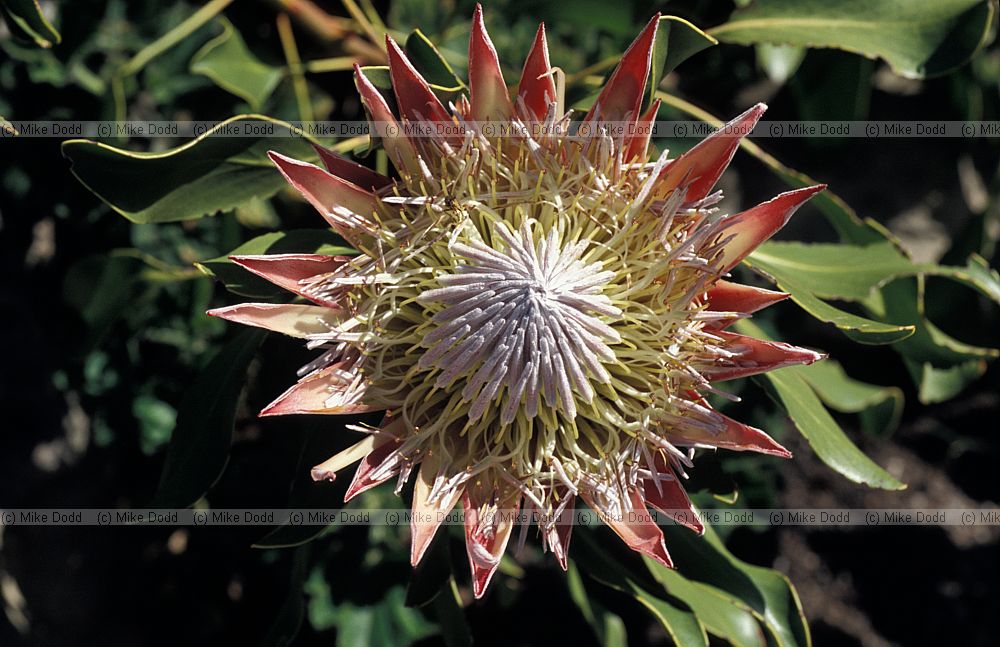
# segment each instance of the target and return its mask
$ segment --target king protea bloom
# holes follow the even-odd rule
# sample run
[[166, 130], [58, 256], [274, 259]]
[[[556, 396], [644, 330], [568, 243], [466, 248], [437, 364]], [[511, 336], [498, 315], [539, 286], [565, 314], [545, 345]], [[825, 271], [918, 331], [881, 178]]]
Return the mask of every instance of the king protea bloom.
[[682, 485], [696, 448], [721, 448], [787, 457], [791, 454], [765, 433], [715, 411], [704, 398], [717, 382], [820, 359], [820, 353], [728, 332], [727, 325], [789, 295], [725, 281], [729, 271], [780, 228], [822, 185], [791, 191], [734, 216], [719, 212], [713, 187], [766, 106], [757, 105], [681, 156], [647, 162], [648, 129], [617, 127], [652, 123], [660, 103], [641, 110], [659, 16], [654, 18], [628, 50], [584, 119], [586, 136], [572, 134], [548, 57], [544, 26], [539, 28], [514, 95], [510, 93], [477, 7], [469, 45], [469, 94], [445, 107], [391, 37], [386, 40], [396, 110], [357, 67], [354, 74], [360, 97], [399, 177], [387, 177], [321, 149], [325, 169], [271, 152], [279, 171], [358, 253], [354, 256], [291, 254], [232, 257], [234, 262], [310, 302], [235, 305], [210, 314], [302, 338], [323, 354], [301, 370], [299, 381], [262, 411], [260, 415], [386, 413], [379, 427], [350, 426], [368, 435], [312, 470], [313, 479], [330, 481], [338, 470], [360, 460], [345, 499], [394, 478], [398, 492], [414, 472], [411, 563], [418, 564], [444, 516], [460, 501], [465, 513], [465, 531], [474, 592], [482, 595], [501, 559], [516, 520], [497, 511], [530, 513], [539, 525], [541, 541], [565, 569], [575, 503], [580, 497], [632, 548], [670, 567], [662, 532], [647, 512], [649, 505], [698, 532], [703, 530]]

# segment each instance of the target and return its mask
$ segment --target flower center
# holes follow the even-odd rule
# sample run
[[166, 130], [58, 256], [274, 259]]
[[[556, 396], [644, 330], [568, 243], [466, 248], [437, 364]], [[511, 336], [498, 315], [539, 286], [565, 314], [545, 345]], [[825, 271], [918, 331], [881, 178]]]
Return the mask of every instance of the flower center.
[[527, 419], [535, 418], [542, 403], [572, 419], [576, 416], [576, 397], [589, 404], [595, 395], [591, 380], [607, 384], [612, 378], [601, 363], [616, 361], [614, 352], [608, 345], [622, 341], [617, 331], [598, 317], [617, 317], [622, 313], [602, 291], [615, 273], [602, 270], [601, 262], [587, 263], [581, 259], [589, 244], [585, 241], [562, 246], [554, 229], [536, 243], [527, 222], [515, 233], [501, 223], [495, 227], [493, 237], [502, 249], [496, 249], [478, 241], [454, 244], [450, 250], [459, 260], [453, 273], [437, 277], [441, 287], [426, 291], [417, 298], [421, 303], [442, 305], [431, 320], [436, 326], [424, 336], [422, 346], [426, 349], [417, 366], [438, 371], [434, 386], [451, 389], [461, 379], [461, 401], [471, 403], [469, 418], [476, 421], [488, 411], [498, 412], [501, 424], [510, 424], [522, 411]]

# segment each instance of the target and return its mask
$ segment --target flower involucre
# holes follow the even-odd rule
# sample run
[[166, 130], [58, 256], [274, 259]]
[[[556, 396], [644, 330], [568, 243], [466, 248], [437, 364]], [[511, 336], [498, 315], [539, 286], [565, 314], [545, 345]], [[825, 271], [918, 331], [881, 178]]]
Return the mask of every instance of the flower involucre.
[[678, 158], [647, 162], [648, 128], [621, 128], [653, 122], [660, 102], [641, 110], [659, 16], [654, 18], [625, 55], [575, 134], [559, 100], [541, 26], [512, 101], [478, 8], [470, 40], [469, 95], [446, 109], [391, 38], [386, 39], [397, 115], [358, 67], [354, 75], [363, 102], [399, 177], [395, 180], [320, 149], [326, 169], [271, 153], [277, 168], [359, 253], [351, 257], [298, 254], [232, 257], [235, 262], [314, 304], [246, 304], [215, 310], [212, 314], [305, 339], [323, 354], [301, 371], [301, 379], [261, 414], [387, 412], [379, 428], [351, 427], [368, 434], [362, 441], [313, 469], [315, 479], [332, 479], [336, 471], [360, 459], [347, 499], [396, 476], [398, 491], [417, 470], [413, 499], [414, 514], [411, 561], [418, 563], [438, 527], [434, 516], [462, 501], [475, 595], [482, 595], [508, 542], [515, 521], [496, 510], [538, 512], [541, 540], [565, 568], [575, 499], [579, 495], [630, 546], [670, 566], [661, 530], [645, 515], [628, 515], [652, 506], [697, 531], [702, 530], [681, 484], [696, 447], [747, 450], [788, 457], [788, 452], [764, 433], [712, 410], [703, 394], [720, 393], [711, 383], [820, 359], [821, 353], [728, 332], [727, 325], [788, 295], [723, 280], [736, 264], [784, 225], [793, 212], [823, 186], [794, 190], [734, 216], [714, 207], [722, 195], [710, 192], [739, 145], [766, 108], [759, 104]]

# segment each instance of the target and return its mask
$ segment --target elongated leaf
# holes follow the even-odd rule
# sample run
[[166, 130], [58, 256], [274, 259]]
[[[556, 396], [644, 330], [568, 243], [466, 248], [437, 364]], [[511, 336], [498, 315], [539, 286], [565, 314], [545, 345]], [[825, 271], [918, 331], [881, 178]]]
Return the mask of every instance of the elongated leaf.
[[987, 371], [987, 363], [982, 360], [970, 360], [945, 368], [938, 368], [927, 362], [921, 363], [904, 357], [904, 362], [914, 382], [918, 388], [918, 399], [925, 404], [932, 404], [946, 401], [956, 396], [970, 384], [980, 378]]
[[918, 390], [918, 399], [925, 403], [941, 402], [955, 396], [984, 373], [987, 367], [986, 363], [1000, 356], [1000, 349], [973, 346], [952, 338], [928, 320], [923, 310], [923, 282], [920, 277], [900, 279], [886, 286], [864, 302], [866, 309], [874, 315], [891, 322], [907, 322], [916, 327], [916, 333], [893, 348], [903, 356], [904, 362]]
[[964, 284], [1000, 305], [1000, 273], [991, 267], [987, 261], [977, 254], [973, 254], [968, 257], [966, 267], [958, 267], [938, 265], [921, 265], [923, 272], [928, 275], [947, 278]]
[[846, 0], [757, 0], [747, 7], [735, 10], [728, 22], [708, 31], [711, 35], [725, 42], [746, 45], [766, 43], [842, 49], [872, 58], [883, 58], [899, 75], [914, 78], [943, 74], [965, 63], [984, 45], [994, 10], [994, 2], [985, 0], [882, 0], [878, 2], [861, 2]]
[[860, 414], [863, 428], [870, 433], [879, 434], [890, 434], [897, 426], [902, 412], [904, 397], [902, 391], [897, 387], [884, 387], [865, 383], [848, 376], [841, 365], [834, 360], [828, 359], [809, 366], [803, 366], [799, 373], [820, 398], [826, 406], [839, 412]]
[[42, 48], [49, 48], [61, 42], [61, 35], [43, 14], [37, 0], [0, 0], [0, 9], [11, 31], [21, 35], [33, 41]]
[[[259, 115], [241, 115], [230, 119], [198, 138], [180, 147], [159, 153], [138, 153], [83, 139], [69, 140], [62, 144], [63, 153], [72, 163], [71, 172], [89, 189], [116, 211], [133, 222], [144, 224], [196, 219], [231, 209], [254, 198], [270, 197], [286, 184], [265, 155], [269, 149], [300, 159], [314, 160], [318, 157], [306, 138], [275, 136], [289, 124]], [[234, 131], [239, 136], [225, 136]]]
[[708, 47], [715, 45], [718, 41], [687, 21], [676, 16], [662, 16], [659, 21], [652, 54], [649, 88], [649, 102], [654, 101], [659, 81], [687, 59]]
[[892, 279], [915, 271], [913, 264], [899, 254], [889, 242], [864, 246], [833, 244], [818, 244], [782, 242], [767, 242], [751, 255], [751, 266], [775, 277], [794, 278], [794, 282], [819, 297], [856, 301], [869, 297], [874, 289]]
[[766, 643], [766, 638], [760, 625], [746, 604], [733, 600], [731, 596], [707, 584], [687, 579], [676, 570], [666, 568], [648, 557], [644, 557], [644, 562], [651, 573], [664, 587], [667, 592], [685, 602], [705, 626], [709, 633], [724, 639], [736, 647], [763, 647]]
[[833, 324], [857, 341], [872, 344], [895, 343], [913, 334], [914, 327], [869, 319], [842, 310], [824, 301], [821, 297], [849, 300], [859, 300], [869, 297], [877, 286], [897, 276], [915, 270], [911, 263], [898, 255], [888, 243], [864, 247], [843, 245], [819, 245], [771, 242], [761, 246], [743, 262], [773, 278], [780, 289], [791, 294], [794, 301], [817, 319]]
[[342, 239], [330, 229], [302, 229], [285, 232], [273, 232], [259, 236], [245, 243], [223, 256], [206, 260], [195, 264], [202, 272], [221, 281], [229, 291], [239, 295], [257, 298], [272, 298], [287, 294], [286, 291], [240, 267], [230, 260], [229, 256], [299, 253], [334, 255], [348, 255], [356, 253], [353, 249], [344, 245]]
[[704, 536], [698, 536], [684, 528], [666, 525], [663, 529], [680, 574], [689, 579], [711, 586], [714, 591], [726, 596], [735, 605], [748, 607], [755, 617], [761, 620], [776, 644], [785, 647], [805, 647], [811, 644], [809, 630], [802, 611], [798, 596], [787, 577], [777, 571], [744, 563], [729, 552], [711, 527], [707, 525]]
[[802, 377], [795, 370], [785, 371], [772, 371], [759, 378], [777, 402], [781, 404], [817, 455], [825, 464], [852, 481], [878, 488], [893, 490], [905, 489], [905, 485], [876, 464], [854, 445], [825, 409], [819, 399]]
[[238, 334], [215, 355], [190, 386], [179, 406], [176, 426], [170, 441], [162, 474], [152, 507], [179, 508], [192, 505], [214, 484], [222, 473], [228, 460], [238, 399], [242, 391], [247, 369], [266, 333], [258, 330], [247, 330]]
[[927, 319], [923, 311], [923, 278], [917, 277], [898, 280], [887, 285], [864, 301], [865, 307], [874, 315], [884, 320], [901, 325], [913, 325], [917, 332], [910, 338], [900, 343], [896, 348], [907, 359], [920, 363], [928, 363], [940, 367], [947, 367], [973, 360], [993, 359], [1000, 356], [998, 349], [978, 347], [958, 341], [949, 336]]
[[[851, 441], [831, 416], [803, 376], [799, 367], [788, 367], [756, 376], [754, 380], [763, 385], [774, 400], [784, 408], [800, 433], [804, 436], [819, 458], [830, 467], [852, 481], [883, 489], [902, 489], [906, 486], [872, 461]], [[737, 323], [736, 328], [742, 333], [763, 339], [767, 338], [761, 329], [751, 322], [745, 320]]]
[[[708, 645], [708, 640], [705, 628], [695, 615], [675, 598], [672, 598], [659, 588], [649, 575], [643, 571], [637, 554], [629, 554], [621, 543], [608, 537], [612, 544], [605, 546], [589, 528], [577, 528], [573, 534], [579, 536], [578, 567], [589, 576], [606, 585], [631, 596], [644, 606], [663, 627], [677, 645]], [[630, 565], [629, 561], [638, 562], [638, 568]]]
[[193, 57], [190, 64], [190, 72], [207, 76], [219, 87], [247, 101], [252, 110], [258, 110], [269, 97], [282, 78], [284, 72], [279, 68], [264, 64], [251, 53], [240, 35], [228, 20], [219, 18], [222, 29], [220, 35], [205, 44]]

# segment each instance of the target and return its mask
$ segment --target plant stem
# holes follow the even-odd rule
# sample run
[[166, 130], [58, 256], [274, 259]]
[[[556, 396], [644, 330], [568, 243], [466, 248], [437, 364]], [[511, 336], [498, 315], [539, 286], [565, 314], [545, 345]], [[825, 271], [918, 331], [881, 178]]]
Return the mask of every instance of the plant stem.
[[355, 57], [348, 56], [346, 57], [337, 57], [308, 61], [303, 64], [304, 71], [308, 73], [321, 73], [350, 70], [352, 69], [354, 64], [357, 60]]
[[122, 76], [133, 75], [141, 70], [153, 59], [168, 50], [202, 26], [224, 10], [234, 0], [212, 0], [205, 5], [175, 27], [152, 43], [138, 52], [118, 70], [118, 74]]
[[376, 30], [363, 12], [353, 0], [341, 0], [343, 5], [351, 16], [359, 25], [371, 41], [371, 42], [385, 52], [386, 46], [384, 42], [384, 38], [378, 34]]
[[300, 58], [289, 18], [287, 13], [282, 13], [277, 16], [277, 27], [279, 36], [289, 69], [289, 74], [293, 85], [301, 121], [314, 121], [314, 116], [307, 83], [304, 76], [303, 66]]

